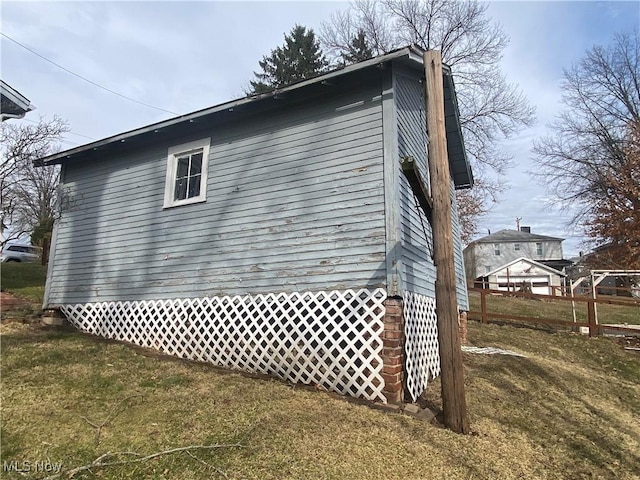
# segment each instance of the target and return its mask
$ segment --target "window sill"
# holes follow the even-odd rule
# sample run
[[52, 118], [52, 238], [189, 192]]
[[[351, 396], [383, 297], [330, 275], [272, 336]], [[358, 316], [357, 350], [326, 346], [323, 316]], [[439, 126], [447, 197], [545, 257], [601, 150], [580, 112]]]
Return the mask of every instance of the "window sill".
[[199, 197], [195, 197], [187, 200], [183, 200], [178, 202], [174, 202], [169, 204], [165, 204], [163, 207], [163, 210], [182, 206], [195, 204], [200, 203], [204, 203], [206, 202], [206, 198]]

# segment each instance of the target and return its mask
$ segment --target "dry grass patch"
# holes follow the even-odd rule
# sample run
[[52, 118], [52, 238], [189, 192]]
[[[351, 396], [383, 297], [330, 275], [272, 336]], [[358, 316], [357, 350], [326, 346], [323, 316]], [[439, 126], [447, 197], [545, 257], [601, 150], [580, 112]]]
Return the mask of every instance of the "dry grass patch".
[[[587, 303], [577, 301], [572, 308], [572, 302], [567, 300], [533, 299], [518, 297], [511, 297], [496, 295], [487, 295], [487, 309], [490, 319], [492, 313], [565, 321], [569, 323], [573, 321], [574, 307], [577, 322], [587, 322]], [[640, 324], [640, 304], [621, 305], [597, 304], [599, 324], [627, 324], [636, 325]], [[475, 312], [481, 312], [480, 299], [480, 293], [476, 291], [469, 291], [470, 309]], [[617, 297], [611, 297], [614, 301]]]
[[[133, 451], [144, 454], [192, 444], [239, 443], [245, 447], [174, 454], [134, 465], [94, 469], [74, 477], [121, 479], [148, 478], [173, 479], [228, 478], [246, 479], [497, 478], [505, 479], [618, 478], [640, 478], [640, 390], [640, 359], [624, 353], [612, 341], [471, 323], [470, 338], [475, 345], [504, 347], [524, 353], [527, 358], [465, 354], [468, 401], [474, 436], [460, 436], [411, 417], [388, 413], [274, 380], [253, 378], [203, 365], [144, 353], [139, 349], [75, 333], [18, 325], [2, 326], [2, 461], [50, 459], [67, 469], [86, 464], [107, 451]], [[82, 416], [94, 423], [104, 420], [121, 401], [122, 407], [101, 430], [100, 441], [96, 446], [96, 430]], [[438, 405], [438, 383], [433, 381], [425, 401]]]

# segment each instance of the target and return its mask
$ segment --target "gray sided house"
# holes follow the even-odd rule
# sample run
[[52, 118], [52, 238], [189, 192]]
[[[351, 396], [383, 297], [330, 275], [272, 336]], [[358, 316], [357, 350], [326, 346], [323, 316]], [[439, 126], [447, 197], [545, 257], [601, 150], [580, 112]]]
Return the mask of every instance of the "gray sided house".
[[521, 230], [511, 230], [505, 229], [478, 239], [470, 243], [464, 250], [464, 262], [468, 282], [472, 283], [485, 277], [489, 274], [515, 260], [522, 258], [533, 260], [541, 263], [559, 261], [563, 260], [562, 241], [565, 239], [532, 233], [529, 227], [521, 227]]
[[[62, 184], [71, 198], [71, 205], [55, 228], [45, 296], [45, 308], [61, 310], [73, 325], [84, 331], [231, 368], [268, 373], [290, 381], [317, 384], [341, 393], [381, 401], [398, 401], [406, 392], [415, 399], [425, 389], [427, 377], [439, 374], [434, 294], [435, 268], [431, 259], [432, 241], [430, 226], [401, 170], [400, 160], [412, 156], [428, 186], [422, 51], [412, 46], [277, 90], [226, 103], [151, 125], [44, 158], [43, 164], [62, 164]], [[451, 171], [458, 305], [464, 311], [468, 305], [454, 189], [471, 187], [472, 179], [464, 151], [452, 78], [447, 68], [444, 73], [446, 123]]]

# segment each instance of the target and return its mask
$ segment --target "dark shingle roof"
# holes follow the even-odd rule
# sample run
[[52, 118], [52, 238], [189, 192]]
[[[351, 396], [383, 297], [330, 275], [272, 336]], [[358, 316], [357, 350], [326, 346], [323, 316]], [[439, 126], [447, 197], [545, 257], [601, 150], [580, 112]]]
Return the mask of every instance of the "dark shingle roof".
[[561, 238], [541, 235], [520, 231], [504, 229], [476, 240], [470, 243], [494, 243], [517, 242], [551, 241], [562, 241], [565, 239]]

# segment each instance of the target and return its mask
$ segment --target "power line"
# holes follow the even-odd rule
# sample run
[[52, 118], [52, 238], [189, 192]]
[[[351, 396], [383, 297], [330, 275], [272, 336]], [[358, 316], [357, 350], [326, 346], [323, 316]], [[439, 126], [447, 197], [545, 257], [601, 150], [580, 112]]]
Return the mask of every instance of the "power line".
[[81, 134], [71, 131], [70, 131], [66, 133], [68, 133], [80, 137], [94, 141], [96, 140], [95, 138]]
[[44, 60], [63, 70], [68, 73], [110, 93], [111, 93], [125, 99], [150, 108], [174, 115], [178, 115], [177, 113], [145, 103], [124, 95], [101, 85], [74, 72], [47, 58], [42, 55], [19, 42], [3, 32], [0, 32], [1, 35], [16, 44]]
[[[96, 139], [93, 137], [71, 131], [66, 132], [66, 133], [78, 136], [78, 137], [82, 137], [87, 139], [95, 141]], [[21, 119], [35, 124], [39, 124], [40, 122], [26, 118], [23, 118]]]

